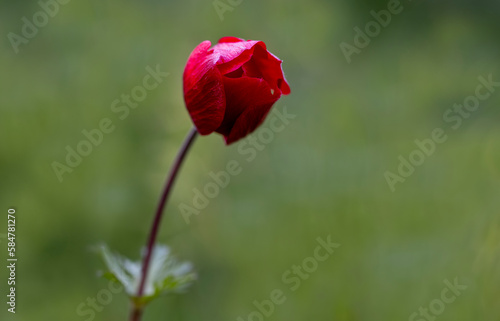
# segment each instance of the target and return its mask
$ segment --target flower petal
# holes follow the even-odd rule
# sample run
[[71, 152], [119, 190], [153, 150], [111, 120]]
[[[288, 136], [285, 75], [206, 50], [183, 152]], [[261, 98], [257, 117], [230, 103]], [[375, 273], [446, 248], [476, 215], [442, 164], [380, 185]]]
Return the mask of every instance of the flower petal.
[[259, 69], [264, 78], [274, 90], [279, 89], [282, 94], [286, 95], [290, 94], [290, 88], [285, 78], [282, 68], [282, 61], [277, 57], [268, 51], [266, 50], [265, 54], [263, 53], [261, 48], [256, 48], [253, 55], [252, 60]]
[[223, 121], [226, 102], [222, 77], [216, 65], [216, 57], [211, 53], [209, 49], [211, 45], [210, 41], [204, 41], [193, 50], [187, 62], [183, 77], [183, 85], [185, 102], [190, 115], [199, 133], [203, 135], [208, 135], [217, 129]]
[[218, 43], [225, 43], [242, 42], [247, 40], [235, 37], [227, 36], [228, 37], [223, 37], [220, 39], [219, 39]]
[[230, 144], [244, 137], [255, 130], [263, 121], [274, 103], [280, 98], [281, 93], [273, 90], [264, 79], [246, 77], [238, 78], [233, 78], [223, 77], [224, 84], [226, 92], [226, 113], [221, 125], [216, 131], [225, 136], [226, 144]]
[[220, 71], [222, 75], [224, 75], [240, 68], [241, 66], [252, 58], [254, 51], [254, 47], [257, 46], [265, 50], [266, 46], [262, 41], [241, 41], [239, 42], [225, 42], [219, 43], [214, 46], [214, 54], [217, 58], [217, 64]]

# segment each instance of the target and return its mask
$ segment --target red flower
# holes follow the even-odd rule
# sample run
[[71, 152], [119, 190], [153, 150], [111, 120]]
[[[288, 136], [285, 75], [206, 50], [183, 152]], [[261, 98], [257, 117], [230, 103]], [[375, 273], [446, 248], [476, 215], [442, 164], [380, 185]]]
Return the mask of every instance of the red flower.
[[194, 49], [187, 61], [183, 77], [184, 97], [188, 111], [200, 135], [207, 135], [215, 131], [221, 134], [225, 137], [226, 144], [230, 144], [244, 137], [255, 130], [264, 120], [274, 103], [283, 95], [290, 94], [290, 88], [284, 76], [281, 66], [282, 61], [267, 50], [264, 41], [247, 41], [233, 37], [224, 37], [211, 49], [211, 41], [204, 41]]

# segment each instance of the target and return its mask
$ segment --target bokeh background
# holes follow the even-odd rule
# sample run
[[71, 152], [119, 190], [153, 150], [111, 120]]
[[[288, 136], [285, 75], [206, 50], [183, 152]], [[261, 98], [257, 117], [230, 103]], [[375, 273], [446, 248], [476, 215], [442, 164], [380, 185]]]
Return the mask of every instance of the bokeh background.
[[[252, 302], [266, 300], [273, 289], [282, 289], [288, 299], [264, 320], [315, 320], [350, 321], [405, 320], [440, 297], [445, 279], [467, 285], [467, 289], [437, 317], [441, 320], [498, 320], [500, 316], [500, 218], [499, 214], [500, 160], [500, 90], [494, 93], [454, 131], [443, 119], [444, 112], [474, 93], [480, 75], [500, 80], [498, 35], [500, 6], [497, 1], [402, 1], [403, 10], [348, 63], [339, 46], [343, 41], [352, 45], [356, 26], [362, 28], [373, 19], [369, 11], [387, 9], [387, 1], [348, 1], [244, 0], [219, 18], [212, 1], [123, 1], [73, 0], [59, 7], [59, 12], [15, 53], [7, 36], [11, 32], [21, 35], [22, 19], [42, 10], [36, 1], [2, 1], [0, 13], [1, 118], [0, 178], [1, 231], [5, 237], [8, 207], [17, 208], [17, 315], [8, 314], [6, 304], [1, 302], [0, 320], [126, 320], [129, 308], [125, 294], [118, 294], [93, 317], [77, 315], [77, 306], [109, 285], [96, 274], [104, 266], [90, 248], [102, 242], [134, 260], [139, 258], [166, 173], [191, 123], [183, 103], [181, 77], [187, 56], [198, 43], [228, 35], [265, 41], [270, 51], [280, 57], [293, 94], [283, 98], [273, 107], [297, 115], [250, 163], [238, 151], [238, 145], [226, 147], [218, 134], [199, 138], [185, 163], [163, 221], [160, 242], [169, 244], [179, 258], [193, 262], [200, 278], [186, 294], [158, 298], [148, 309], [143, 320], [235, 320], [255, 310]], [[180, 215], [178, 204], [191, 202], [193, 188], [202, 188], [210, 179], [208, 172], [222, 170], [230, 159], [239, 161], [243, 169], [188, 226]], [[64, 161], [67, 146], [75, 147], [83, 138], [82, 130], [92, 130], [106, 116], [117, 127], [60, 183], [50, 164]], [[392, 192], [383, 176], [387, 170], [396, 173], [400, 155], [406, 158], [416, 148], [414, 140], [429, 138], [434, 128], [443, 128], [449, 138]], [[280, 280], [284, 272], [313, 254], [317, 237], [328, 237], [342, 245], [293, 292]], [[170, 75], [121, 121], [110, 109], [111, 102], [141, 83], [147, 66], [158, 66]], [[7, 268], [0, 269], [0, 290], [5, 301], [7, 290]], [[5, 264], [6, 242], [2, 237], [0, 256]]]

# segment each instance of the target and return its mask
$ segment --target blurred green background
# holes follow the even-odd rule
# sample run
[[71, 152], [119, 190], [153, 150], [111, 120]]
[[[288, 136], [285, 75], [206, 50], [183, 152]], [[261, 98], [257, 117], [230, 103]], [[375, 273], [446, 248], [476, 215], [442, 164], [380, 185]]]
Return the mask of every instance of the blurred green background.
[[[281, 60], [293, 94], [282, 98], [273, 108], [297, 115], [250, 163], [238, 151], [238, 144], [226, 148], [219, 134], [199, 138], [185, 163], [163, 221], [159, 240], [170, 245], [179, 258], [193, 262], [200, 278], [186, 294], [164, 297], [150, 304], [143, 320], [235, 320], [255, 310], [252, 302], [266, 300], [273, 289], [282, 289], [287, 299], [266, 320], [328, 320], [337, 321], [408, 320], [412, 314], [441, 296], [445, 279], [467, 285], [467, 289], [438, 316], [438, 320], [499, 320], [500, 316], [500, 127], [500, 91], [494, 93], [454, 131], [443, 119], [444, 112], [474, 93], [480, 75], [500, 81], [498, 29], [499, 1], [401, 1], [402, 11], [348, 63], [339, 46], [343, 41], [352, 45], [356, 26], [361, 28], [374, 19], [369, 12], [387, 9], [387, 1], [284, 1], [244, 0], [219, 17], [211, 1], [75, 1], [60, 6], [59, 12], [15, 53], [7, 35], [12, 32], [22, 36], [23, 16], [30, 20], [42, 7], [35, 1], [2, 1], [0, 13], [1, 46], [0, 199], [2, 206], [1, 233], [6, 233], [7, 208], [17, 209], [17, 313], [13, 316], [1, 302], [0, 320], [126, 320], [130, 308], [125, 294], [118, 294], [93, 317], [77, 315], [77, 307], [109, 285], [95, 273], [104, 266], [90, 248], [102, 242], [134, 260], [139, 258], [167, 171], [191, 123], [183, 103], [181, 78], [189, 52], [203, 40], [217, 41], [222, 35], [263, 40]], [[191, 203], [193, 188], [201, 189], [210, 179], [208, 172], [222, 170], [230, 159], [239, 161], [243, 169], [188, 226], [177, 209], [180, 203]], [[95, 129], [102, 118], [111, 118], [116, 128], [60, 183], [50, 164], [64, 161], [67, 145], [76, 148], [84, 130]], [[443, 128], [449, 137], [392, 193], [384, 176], [385, 171], [397, 172], [399, 154], [406, 158], [416, 147], [414, 140], [430, 138], [433, 128]], [[328, 237], [342, 245], [293, 292], [281, 279], [284, 272], [313, 254], [317, 237]], [[170, 75], [121, 121], [110, 108], [113, 101], [142, 83], [146, 66], [158, 66]], [[0, 269], [0, 288], [4, 301], [7, 294], [7, 268]], [[7, 254], [5, 239], [1, 239], [2, 266]]]

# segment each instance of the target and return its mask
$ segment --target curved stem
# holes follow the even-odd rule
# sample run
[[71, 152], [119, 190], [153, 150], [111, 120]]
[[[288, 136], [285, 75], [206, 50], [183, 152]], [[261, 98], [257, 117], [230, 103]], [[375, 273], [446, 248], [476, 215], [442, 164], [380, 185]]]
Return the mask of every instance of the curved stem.
[[[163, 212], [176, 177], [188, 151], [189, 150], [197, 135], [197, 130], [193, 127], [187, 135], [170, 171], [164, 189], [157, 207], [156, 213], [152, 224], [148, 240], [145, 254], [142, 266], [141, 278], [137, 295], [138, 298], [142, 297], [144, 293], [145, 282], [147, 278], [148, 270], [152, 255], [154, 244], [155, 244], [161, 221]], [[141, 319], [143, 306], [138, 306], [135, 303], [130, 315], [130, 321], [140, 321]]]
[[131, 311], [130, 318], [131, 321], [137, 321], [141, 320], [143, 309], [134, 305]]

